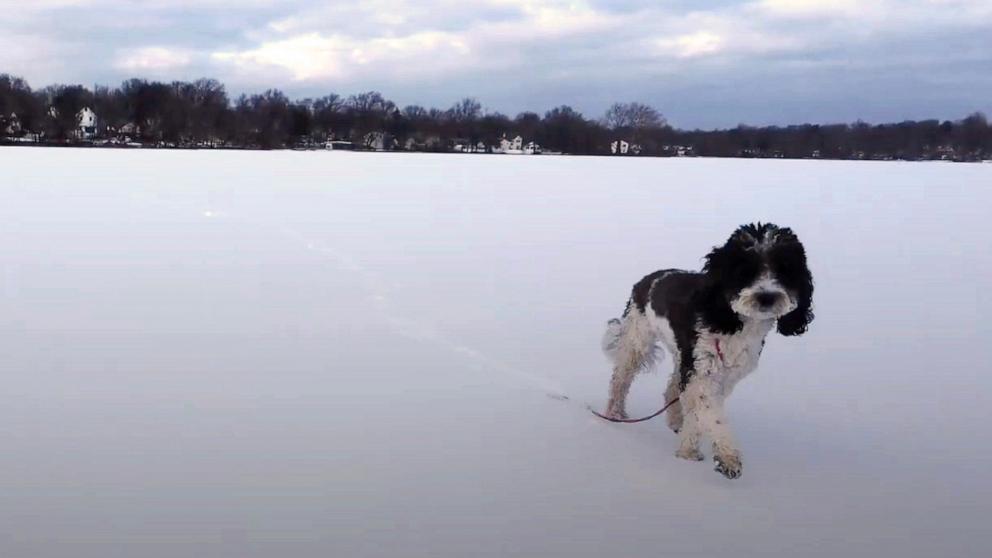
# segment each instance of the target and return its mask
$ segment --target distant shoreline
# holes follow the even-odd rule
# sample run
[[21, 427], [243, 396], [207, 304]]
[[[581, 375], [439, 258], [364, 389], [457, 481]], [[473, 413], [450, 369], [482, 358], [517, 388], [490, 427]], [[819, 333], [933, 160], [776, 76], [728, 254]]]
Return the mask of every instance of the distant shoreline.
[[249, 149], [325, 149], [367, 151], [590, 155], [594, 156], [713, 157], [730, 158], [856, 160], [947, 160], [968, 162], [992, 159], [992, 129], [986, 116], [978, 111], [958, 120], [929, 120], [874, 124], [864, 122], [757, 127], [741, 124], [731, 129], [687, 130], [671, 127], [659, 109], [637, 101], [613, 103], [602, 116], [590, 118], [564, 104], [542, 113], [525, 111], [514, 117], [485, 109], [476, 98], [466, 97], [445, 110], [414, 105], [401, 106], [374, 90], [347, 96], [330, 93], [321, 97], [292, 100], [277, 89], [230, 99], [223, 83], [212, 79], [165, 82], [131, 79], [116, 87], [54, 84], [35, 91], [23, 79], [0, 73], [0, 144], [91, 147]]
[[389, 153], [389, 154], [471, 156], [487, 156], [512, 158], [537, 156], [542, 157], [570, 157], [622, 159], [680, 159], [684, 160], [699, 159], [773, 160], [790, 161], [839, 161], [860, 162], [959, 163], [992, 164], [992, 159], [970, 160], [934, 159], [825, 158], [801, 157], [755, 157], [724, 155], [667, 156], [661, 155], [622, 156], [602, 154], [543, 153], [532, 155], [478, 152], [430, 151], [390, 150], [338, 150], [314, 148], [296, 148], [292, 147], [272, 148], [225, 146], [208, 147], [200, 146], [102, 145], [79, 143], [70, 144], [51, 142], [13, 142], [0, 140], [0, 147], [72, 149], [97, 149], [135, 151], [215, 151], [238, 152], [319, 152], [328, 153], [339, 152], [367, 154], [371, 155]]

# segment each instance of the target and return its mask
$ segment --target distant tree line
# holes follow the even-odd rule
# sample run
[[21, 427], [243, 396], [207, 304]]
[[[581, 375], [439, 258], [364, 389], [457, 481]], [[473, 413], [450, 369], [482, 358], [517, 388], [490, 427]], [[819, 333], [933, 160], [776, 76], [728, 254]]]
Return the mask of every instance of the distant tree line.
[[339, 149], [486, 152], [504, 152], [522, 147], [511, 140], [520, 137], [530, 152], [600, 155], [756, 157], [854, 159], [946, 159], [972, 161], [992, 158], [992, 131], [984, 114], [976, 113], [957, 121], [926, 120], [874, 125], [866, 123], [753, 127], [744, 125], [720, 130], [679, 130], [669, 126], [662, 114], [651, 106], [635, 102], [614, 104], [601, 118], [588, 118], [566, 105], [543, 113], [524, 112], [513, 117], [485, 110], [476, 99], [466, 98], [446, 110], [410, 105], [401, 107], [374, 90], [345, 97], [332, 93], [322, 97], [292, 100], [277, 89], [230, 99], [223, 84], [213, 79], [168, 83], [138, 79], [125, 80], [119, 87], [54, 85], [34, 91], [23, 79], [0, 73], [0, 142], [168, 147], [212, 147], [265, 149], [334, 147]]

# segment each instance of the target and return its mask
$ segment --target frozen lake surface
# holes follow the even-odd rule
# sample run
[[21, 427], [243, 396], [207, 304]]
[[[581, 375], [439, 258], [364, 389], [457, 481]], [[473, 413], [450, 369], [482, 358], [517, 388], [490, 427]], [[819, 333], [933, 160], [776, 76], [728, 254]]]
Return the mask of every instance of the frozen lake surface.
[[[975, 556], [987, 549], [992, 493], [990, 315], [992, 165], [920, 163], [534, 157], [278, 152], [204, 152], [0, 148], [0, 557], [339, 557]], [[662, 267], [699, 268], [702, 256], [741, 223], [758, 220], [792, 226], [805, 243], [816, 281], [816, 320], [803, 338], [771, 337], [758, 372], [740, 384], [727, 409], [744, 456], [744, 478], [732, 482], [713, 472], [711, 464], [675, 459], [676, 438], [660, 420], [628, 426], [603, 423], [583, 408], [604, 403], [610, 371], [598, 343], [606, 320], [620, 313], [634, 281]], [[670, 361], [634, 383], [629, 409], [636, 416], [657, 409]]]

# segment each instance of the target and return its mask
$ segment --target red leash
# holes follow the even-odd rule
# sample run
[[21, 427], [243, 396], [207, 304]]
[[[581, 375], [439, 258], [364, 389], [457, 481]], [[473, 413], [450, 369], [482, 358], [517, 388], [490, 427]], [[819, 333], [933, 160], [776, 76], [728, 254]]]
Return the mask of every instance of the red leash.
[[[599, 413], [591, 407], [588, 407], [589, 411], [596, 416], [605, 420], [616, 423], [638, 423], [653, 419], [666, 411], [670, 406], [679, 401], [680, 397], [676, 398], [668, 402], [659, 410], [648, 416], [640, 418], [632, 419], [612, 418]], [[725, 361], [721, 350], [719, 338], [714, 338], [716, 352], [721, 362], [725, 367]]]
[[590, 412], [598, 417], [611, 422], [618, 423], [636, 423], [646, 421], [654, 418], [666, 411], [670, 406], [679, 401], [678, 397], [668, 402], [658, 411], [648, 416], [635, 419], [630, 419], [614, 418], [606, 416], [589, 407]]

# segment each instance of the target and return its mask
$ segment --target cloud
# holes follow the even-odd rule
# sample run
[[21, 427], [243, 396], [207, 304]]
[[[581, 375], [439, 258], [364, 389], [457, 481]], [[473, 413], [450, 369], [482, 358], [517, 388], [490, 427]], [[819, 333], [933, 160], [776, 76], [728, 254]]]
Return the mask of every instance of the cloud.
[[[131, 77], [153, 76], [162, 79], [219, 78], [233, 94], [277, 86], [292, 96], [309, 96], [332, 90], [343, 93], [376, 88], [400, 103], [444, 104], [464, 95], [477, 96], [490, 107], [513, 113], [567, 103], [588, 114], [600, 114], [612, 101], [635, 98], [659, 106], [674, 121], [685, 125], [781, 121], [783, 106], [802, 106], [811, 119], [837, 118], [841, 107], [849, 107], [843, 118], [873, 118], [873, 114], [931, 115], [948, 107], [989, 110], [988, 79], [992, 56], [987, 47], [992, 31], [992, 2], [985, 0], [720, 0], [715, 2], [636, 0], [326, 0], [35, 0], [0, 10], [0, 72], [15, 72], [39, 87], [53, 82], [112, 83]], [[871, 114], [852, 95], [858, 91], [887, 91], [897, 88], [901, 94]]]
[[[579, 3], [570, 3], [487, 0], [476, 5], [476, 10], [511, 9], [516, 17], [506, 18], [507, 12], [491, 21], [469, 18], [461, 28], [449, 31], [433, 28], [404, 33], [405, 29], [425, 18], [424, 3], [409, 3], [399, 0], [388, 9], [370, 16], [373, 24], [356, 25], [351, 34], [323, 32], [328, 22], [364, 14], [371, 4], [333, 5], [268, 22], [265, 27], [254, 31], [258, 44], [239, 50], [219, 50], [210, 55], [215, 62], [235, 66], [244, 77], [276, 68], [285, 72], [294, 80], [302, 82], [335, 79], [353, 80], [374, 74], [404, 80], [501, 67], [524, 60], [531, 45], [548, 45], [551, 40], [600, 32], [617, 24], [616, 18]], [[466, 17], [463, 3], [442, 3], [454, 11], [448, 15], [458, 19]], [[431, 18], [434, 27], [443, 27], [445, 16], [434, 12]]]
[[4, 53], [0, 61], [0, 73], [9, 73], [19, 76], [30, 75], [30, 72], [42, 72], [52, 75], [56, 75], [64, 70], [63, 59], [64, 54], [43, 35], [34, 33], [6, 33], [0, 32], [0, 52]]
[[315, 32], [287, 39], [266, 42], [256, 47], [240, 51], [219, 51], [212, 54], [213, 59], [222, 63], [230, 63], [246, 72], [265, 71], [266, 67], [275, 67], [287, 70], [297, 80], [340, 77], [342, 73], [342, 59], [347, 56], [348, 46], [346, 41], [333, 37], [325, 38]]
[[662, 49], [675, 51], [676, 56], [682, 58], [690, 58], [714, 54], [722, 50], [725, 41], [718, 35], [707, 31], [699, 31], [694, 33], [679, 36], [672, 39], [663, 39], [659, 41], [659, 45]]
[[757, 3], [757, 7], [769, 15], [783, 17], [814, 18], [837, 16], [852, 17], [862, 14], [867, 10], [871, 9], [870, 3], [859, 0], [762, 0]]
[[401, 37], [379, 37], [363, 39], [339, 35], [325, 36], [318, 33], [309, 33], [284, 39], [264, 42], [257, 47], [239, 51], [219, 51], [212, 54], [213, 59], [221, 63], [232, 63], [244, 72], [255, 72], [274, 67], [287, 71], [294, 80], [302, 81], [338, 78], [350, 78], [362, 73], [364, 69], [375, 65], [380, 72], [385, 66], [400, 72], [405, 65], [412, 72], [431, 73], [441, 68], [458, 67], [471, 51], [468, 45], [459, 35], [428, 31]]
[[160, 71], [177, 69], [189, 65], [192, 60], [192, 55], [188, 50], [156, 46], [149, 46], [134, 50], [130, 49], [120, 52], [115, 63], [116, 67], [123, 70], [136, 71]]
[[[719, 59], [727, 61], [754, 61], [764, 57], [801, 52], [809, 46], [809, 37], [794, 32], [778, 29], [766, 23], [743, 17], [740, 9], [724, 12], [693, 12], [679, 16], [671, 16], [654, 33], [647, 43], [649, 50], [662, 60], [673, 59], [698, 62], [703, 59]], [[679, 68], [692, 68], [683, 63]]]
[[[543, 37], [595, 32], [608, 28], [617, 21], [617, 17], [607, 12], [597, 10], [586, 4], [573, 2], [519, 2], [521, 11], [524, 16], [522, 23], [533, 32], [539, 33]], [[499, 2], [504, 5], [509, 2]]]

